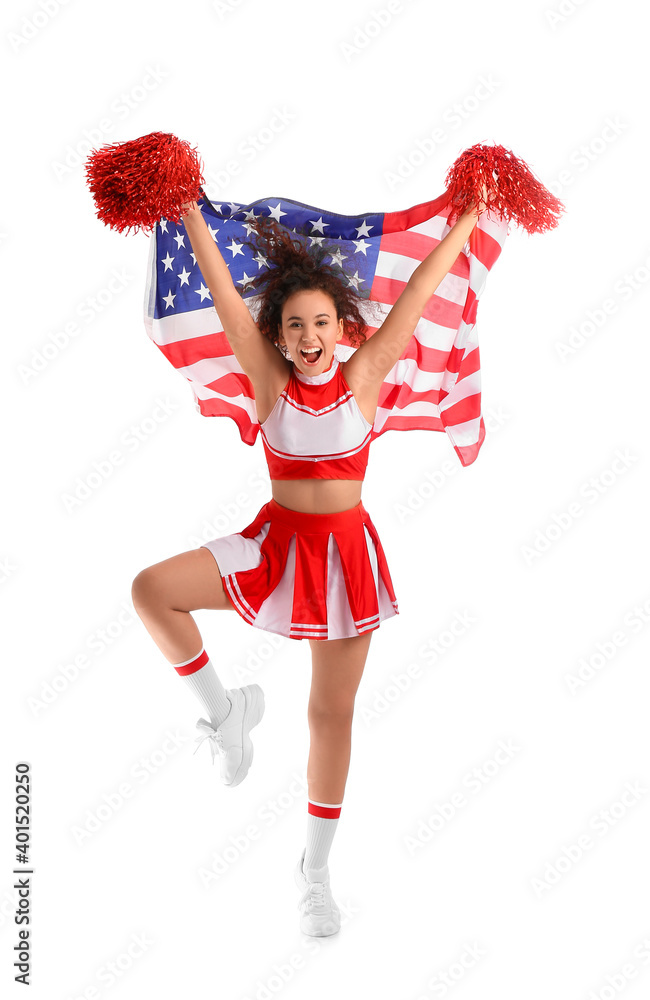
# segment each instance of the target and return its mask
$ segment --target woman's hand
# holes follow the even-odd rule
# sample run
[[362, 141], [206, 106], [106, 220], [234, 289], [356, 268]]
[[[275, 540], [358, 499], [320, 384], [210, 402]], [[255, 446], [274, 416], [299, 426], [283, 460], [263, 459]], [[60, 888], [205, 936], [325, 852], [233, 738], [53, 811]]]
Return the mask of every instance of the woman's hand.
[[199, 211], [198, 204], [195, 200], [191, 201], [185, 202], [181, 204], [181, 218], [195, 211]]
[[489, 206], [489, 202], [493, 200], [492, 194], [488, 199], [487, 187], [485, 181], [481, 186], [481, 194], [478, 203], [473, 203], [471, 210], [474, 215], [478, 215], [486, 210]]

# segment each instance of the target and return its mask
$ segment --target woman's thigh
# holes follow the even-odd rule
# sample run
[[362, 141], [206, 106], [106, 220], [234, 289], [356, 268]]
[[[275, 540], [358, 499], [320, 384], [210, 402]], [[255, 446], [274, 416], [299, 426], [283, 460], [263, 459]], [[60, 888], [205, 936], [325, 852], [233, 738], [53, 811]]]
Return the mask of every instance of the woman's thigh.
[[312, 678], [308, 710], [308, 715], [316, 717], [348, 716], [353, 714], [356, 693], [363, 674], [372, 636], [371, 631], [357, 637], [334, 640], [309, 640], [312, 654]]
[[221, 610], [234, 610], [225, 590], [217, 563], [211, 551], [203, 546], [168, 558], [143, 569], [134, 579], [132, 587], [132, 598], [136, 607], [154, 606], [187, 612], [200, 609]]

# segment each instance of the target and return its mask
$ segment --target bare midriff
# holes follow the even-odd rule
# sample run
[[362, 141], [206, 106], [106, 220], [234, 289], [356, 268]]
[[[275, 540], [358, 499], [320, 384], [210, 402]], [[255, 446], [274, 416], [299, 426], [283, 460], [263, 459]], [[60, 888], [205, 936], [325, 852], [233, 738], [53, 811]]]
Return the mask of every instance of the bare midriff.
[[317, 514], [336, 513], [357, 506], [361, 499], [362, 481], [358, 480], [294, 479], [296, 480], [271, 480], [272, 494], [276, 502], [280, 505], [296, 511]]

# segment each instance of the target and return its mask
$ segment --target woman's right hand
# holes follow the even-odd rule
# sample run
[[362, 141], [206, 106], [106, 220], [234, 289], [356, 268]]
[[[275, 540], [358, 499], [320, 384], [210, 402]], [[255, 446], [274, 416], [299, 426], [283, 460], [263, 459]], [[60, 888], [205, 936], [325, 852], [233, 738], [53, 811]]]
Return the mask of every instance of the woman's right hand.
[[181, 216], [183, 217], [195, 211], [199, 210], [197, 201], [193, 200], [193, 201], [184, 202], [181, 206]]

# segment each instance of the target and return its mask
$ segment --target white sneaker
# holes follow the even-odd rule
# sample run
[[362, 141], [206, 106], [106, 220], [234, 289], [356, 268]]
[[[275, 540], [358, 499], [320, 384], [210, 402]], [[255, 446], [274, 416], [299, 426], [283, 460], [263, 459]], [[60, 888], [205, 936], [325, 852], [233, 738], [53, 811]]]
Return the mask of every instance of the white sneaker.
[[329, 870], [327, 864], [319, 869], [308, 869], [306, 874], [302, 866], [307, 849], [303, 849], [301, 857], [296, 867], [294, 875], [296, 883], [303, 891], [303, 895], [299, 901], [298, 906], [301, 912], [300, 921], [300, 928], [302, 932], [312, 936], [327, 936], [339, 932], [341, 920], [339, 908], [334, 901], [331, 893], [329, 881]]
[[221, 779], [224, 784], [233, 787], [237, 785], [246, 777], [253, 758], [253, 747], [249, 734], [250, 730], [261, 721], [265, 707], [264, 694], [258, 683], [241, 687], [227, 690], [226, 695], [231, 704], [230, 712], [224, 721], [216, 728], [208, 721], [202, 718], [197, 723], [197, 728], [204, 734], [197, 738], [197, 751], [204, 740], [209, 740], [213, 764], [217, 754], [221, 759]]

